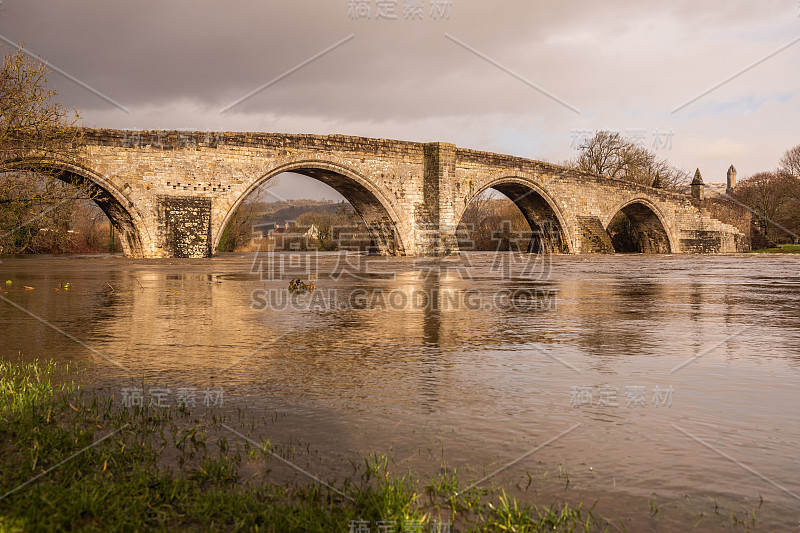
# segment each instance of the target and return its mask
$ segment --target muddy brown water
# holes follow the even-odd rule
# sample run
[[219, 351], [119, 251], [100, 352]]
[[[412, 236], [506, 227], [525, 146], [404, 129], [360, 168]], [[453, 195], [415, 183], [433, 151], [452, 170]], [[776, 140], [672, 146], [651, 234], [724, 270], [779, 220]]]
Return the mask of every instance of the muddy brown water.
[[[713, 528], [797, 531], [800, 518], [800, 256], [558, 256], [534, 259], [514, 254], [475, 253], [447, 259], [385, 258], [329, 253], [278, 255], [230, 254], [206, 260], [133, 260], [116, 257], [52, 257], [2, 258], [1, 357], [12, 360], [41, 358], [92, 363], [82, 376], [88, 385], [122, 397], [141, 387], [144, 400], [175, 404], [181, 394], [201, 410], [207, 405], [269, 415], [273, 424], [255, 436], [286, 444], [304, 443], [320, 457], [313, 467], [334, 472], [338, 463], [374, 452], [384, 453], [421, 475], [438, 472], [443, 464], [458, 469], [463, 486], [514, 463], [485, 481], [540, 504], [581, 497], [614, 523], [611, 529], [682, 530]], [[315, 292], [292, 296], [286, 287], [292, 277], [315, 283]]]

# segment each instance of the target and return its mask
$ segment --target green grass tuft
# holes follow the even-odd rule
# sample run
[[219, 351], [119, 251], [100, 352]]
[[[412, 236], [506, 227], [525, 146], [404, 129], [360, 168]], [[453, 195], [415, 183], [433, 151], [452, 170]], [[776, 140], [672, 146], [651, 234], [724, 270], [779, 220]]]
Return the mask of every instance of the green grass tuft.
[[76, 369], [47, 362], [14, 364], [0, 360], [0, 531], [117, 531], [170, 530], [312, 532], [349, 531], [351, 521], [366, 520], [375, 531], [377, 521], [392, 521], [401, 532], [404, 524], [420, 524], [428, 532], [443, 514], [454, 524], [451, 530], [498, 531], [584, 531], [604, 529], [580, 508], [555, 505], [545, 509], [521, 503], [503, 493], [495, 502], [489, 489], [472, 489], [461, 495], [455, 470], [422, 482], [411, 473], [395, 474], [389, 457], [377, 454], [366, 457], [353, 476], [335, 485], [336, 492], [315, 483], [271, 482], [241, 475], [244, 466], [269, 473], [271, 452], [289, 457], [290, 449], [268, 443], [260, 448], [232, 438], [218, 424], [237, 422], [218, 415], [196, 419], [185, 409], [119, 408], [112, 399], [89, 395], [71, 381]]

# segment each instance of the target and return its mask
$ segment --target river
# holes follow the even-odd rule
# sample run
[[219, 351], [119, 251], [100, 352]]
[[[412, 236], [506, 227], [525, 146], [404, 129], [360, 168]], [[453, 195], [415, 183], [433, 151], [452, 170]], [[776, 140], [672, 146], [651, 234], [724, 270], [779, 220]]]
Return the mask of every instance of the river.
[[[2, 259], [0, 313], [3, 358], [91, 362], [83, 374], [87, 386], [130, 400], [136, 389], [162, 405], [188, 397], [200, 412], [205, 405], [269, 415], [272, 424], [258, 436], [280, 443], [303, 443], [316, 451], [322, 471], [359, 454], [384, 453], [422, 474], [457, 467], [463, 485], [509, 466], [483, 483], [499, 485], [537, 504], [583, 496], [587, 506], [598, 500], [597, 512], [629, 530], [715, 527], [733, 514], [755, 513], [754, 529], [797, 530], [800, 505], [800, 256], [732, 255], [710, 256], [531, 256], [477, 253], [442, 259], [369, 257], [331, 253], [229, 254], [205, 260], [134, 260], [117, 257], [38, 257]], [[286, 286], [293, 277], [316, 284], [313, 293], [290, 294]]]

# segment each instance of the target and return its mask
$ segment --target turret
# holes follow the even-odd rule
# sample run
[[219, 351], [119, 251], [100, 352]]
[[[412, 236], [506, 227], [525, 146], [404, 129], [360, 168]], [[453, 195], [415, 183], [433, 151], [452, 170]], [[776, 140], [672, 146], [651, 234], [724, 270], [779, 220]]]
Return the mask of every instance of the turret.
[[727, 183], [726, 194], [731, 195], [733, 192], [736, 185], [736, 179], [737, 171], [732, 164], [727, 171]]
[[657, 173], [654, 180], [653, 181], [651, 186], [654, 188], [663, 188], [660, 178], [660, 174], [658, 173]]
[[691, 183], [691, 196], [695, 199], [703, 201], [704, 197], [704, 183], [701, 176], [700, 172], [698, 168]]

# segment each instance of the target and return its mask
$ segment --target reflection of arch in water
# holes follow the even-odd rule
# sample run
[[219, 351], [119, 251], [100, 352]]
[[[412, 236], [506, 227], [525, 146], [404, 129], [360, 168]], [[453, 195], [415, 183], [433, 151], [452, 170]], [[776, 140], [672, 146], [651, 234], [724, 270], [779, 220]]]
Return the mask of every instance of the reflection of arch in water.
[[143, 239], [150, 240], [141, 217], [131, 201], [120, 190], [101, 175], [85, 167], [69, 163], [43, 161], [34, 163], [26, 163], [22, 166], [28, 171], [35, 173], [40, 172], [46, 176], [56, 178], [87, 192], [89, 196], [101, 209], [105, 213], [120, 236], [124, 254], [129, 257], [144, 257]]
[[316, 179], [334, 189], [346, 198], [363, 220], [375, 246], [381, 253], [393, 255], [405, 255], [403, 231], [396, 212], [383, 193], [357, 172], [335, 163], [315, 160], [309, 160], [290, 163], [274, 168], [252, 183], [237, 200], [227, 213], [214, 238], [213, 247], [216, 251], [224, 231], [235, 212], [245, 199], [268, 180], [282, 173], [291, 172]]
[[466, 199], [463, 209], [459, 217], [459, 222], [469, 204], [473, 202], [477, 196], [486, 190], [492, 188], [508, 197], [520, 210], [528, 223], [533, 234], [527, 251], [543, 251], [572, 253], [574, 246], [569, 237], [562, 210], [549, 192], [530, 178], [513, 175], [503, 175], [490, 180], [474, 193]]
[[664, 216], [654, 204], [645, 198], [638, 198], [626, 202], [611, 211], [611, 215], [604, 225], [614, 247], [615, 252], [622, 253], [671, 253], [674, 249], [674, 242], [666, 228]]

